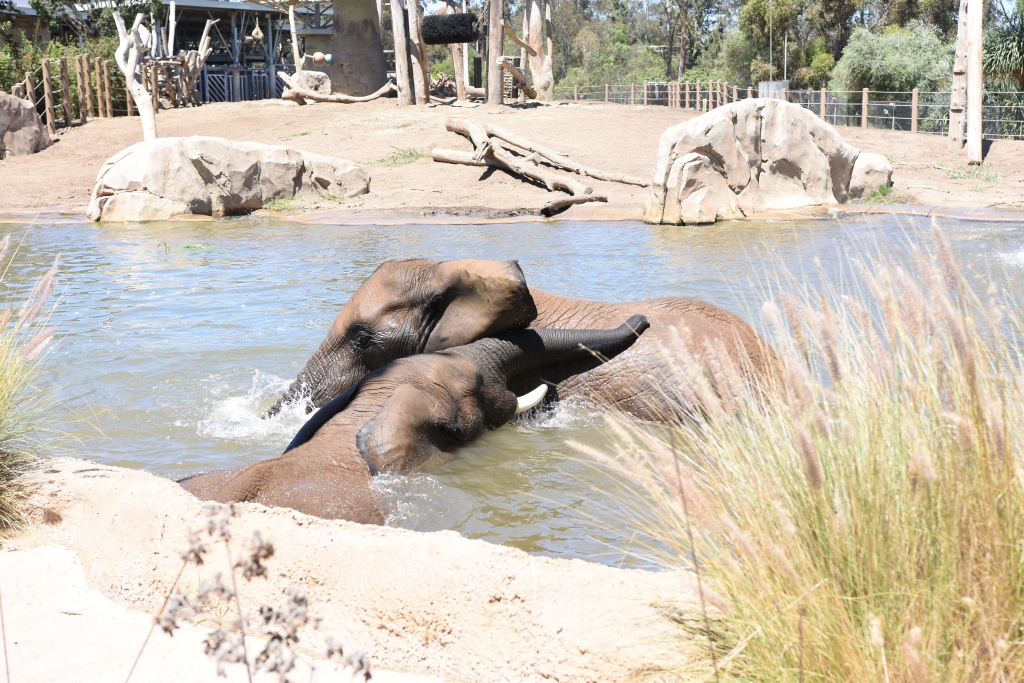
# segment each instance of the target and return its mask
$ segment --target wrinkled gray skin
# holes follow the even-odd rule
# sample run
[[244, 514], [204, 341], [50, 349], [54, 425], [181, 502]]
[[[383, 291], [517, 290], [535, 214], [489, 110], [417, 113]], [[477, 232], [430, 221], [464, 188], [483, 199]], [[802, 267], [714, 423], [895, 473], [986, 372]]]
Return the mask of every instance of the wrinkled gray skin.
[[610, 359], [633, 344], [649, 325], [643, 316], [634, 316], [612, 331], [522, 330], [508, 332], [443, 351], [419, 354], [392, 363], [369, 374], [314, 415], [282, 456], [246, 467], [212, 472], [185, 480], [180, 485], [198, 497], [220, 501], [253, 501], [276, 506], [284, 506], [321, 517], [380, 524], [385, 520], [380, 500], [370, 485], [373, 474], [406, 472], [478, 436], [487, 428], [495, 428], [509, 421], [516, 412], [517, 396], [508, 386], [542, 369], [572, 363], [596, 352]]
[[459, 345], [506, 330], [522, 328], [608, 329], [635, 312], [646, 316], [652, 327], [637, 344], [610, 363], [602, 364], [591, 358], [544, 368], [511, 387], [521, 395], [542, 382], [550, 384], [549, 400], [575, 398], [656, 422], [690, 414], [692, 408], [680, 380], [667, 361], [663, 349], [676, 353], [681, 343], [706, 370], [721, 359], [735, 366], [742, 379], [757, 384], [774, 371], [775, 355], [751, 327], [735, 315], [706, 302], [682, 298], [668, 298], [620, 304], [571, 299], [528, 287], [518, 263], [474, 260], [443, 262], [412, 260], [385, 263], [368, 278], [339, 313], [323, 342], [269, 414], [277, 414], [282, 404], [309, 397], [313, 407], [321, 407], [369, 373], [398, 358]]

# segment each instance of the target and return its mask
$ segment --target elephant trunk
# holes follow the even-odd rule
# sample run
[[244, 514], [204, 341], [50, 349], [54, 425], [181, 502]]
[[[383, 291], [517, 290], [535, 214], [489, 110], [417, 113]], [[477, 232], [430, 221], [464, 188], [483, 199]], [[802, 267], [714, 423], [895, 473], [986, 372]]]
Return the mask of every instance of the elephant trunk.
[[596, 358], [606, 360], [628, 349], [650, 325], [644, 315], [634, 315], [616, 329], [610, 330], [580, 330], [547, 328], [512, 331], [497, 335], [493, 338], [481, 340], [474, 344], [474, 361], [481, 367], [503, 379], [505, 384], [514, 377], [551, 365], [576, 362]]

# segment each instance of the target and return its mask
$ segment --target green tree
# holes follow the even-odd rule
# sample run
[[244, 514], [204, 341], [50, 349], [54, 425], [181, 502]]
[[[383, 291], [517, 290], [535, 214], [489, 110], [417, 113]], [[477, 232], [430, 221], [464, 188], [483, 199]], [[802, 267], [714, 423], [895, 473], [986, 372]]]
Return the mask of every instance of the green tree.
[[934, 28], [913, 20], [905, 28], [891, 26], [877, 33], [861, 28], [855, 30], [841, 58], [836, 64], [830, 89], [841, 91], [855, 91], [865, 88], [876, 91], [907, 92], [916, 87], [926, 91], [936, 90], [949, 80], [952, 67], [952, 44], [942, 38]]

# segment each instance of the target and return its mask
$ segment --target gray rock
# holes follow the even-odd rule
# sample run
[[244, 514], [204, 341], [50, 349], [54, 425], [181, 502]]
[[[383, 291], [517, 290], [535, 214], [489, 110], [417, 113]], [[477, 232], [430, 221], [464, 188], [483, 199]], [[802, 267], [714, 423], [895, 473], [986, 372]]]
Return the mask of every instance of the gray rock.
[[339, 196], [350, 197], [369, 192], [369, 176], [361, 166], [344, 159], [328, 157], [285, 147], [207, 137], [165, 138], [133, 145], [108, 159], [99, 172], [87, 214], [91, 221], [141, 221], [166, 220], [175, 215], [192, 214], [218, 216], [248, 213], [276, 200], [297, 197]]
[[851, 179], [860, 152], [844, 142], [833, 127], [802, 107], [775, 99], [749, 99], [721, 107], [667, 130], [661, 138], [649, 196], [643, 207], [644, 220], [650, 223], [685, 224], [744, 217], [764, 210], [797, 208], [812, 205], [842, 203], [851, 198]]
[[859, 155], [854, 166], [850, 182], [850, 199], [860, 199], [883, 187], [891, 187], [892, 168], [886, 157], [880, 154], [863, 152]]
[[332, 94], [332, 87], [330, 77], [326, 74], [321, 72], [309, 70], [305, 70], [296, 76], [297, 83], [302, 88], [314, 91], [320, 94], [327, 95]]
[[0, 158], [9, 155], [25, 155], [35, 153], [49, 146], [51, 141], [40, 116], [29, 102], [0, 91]]

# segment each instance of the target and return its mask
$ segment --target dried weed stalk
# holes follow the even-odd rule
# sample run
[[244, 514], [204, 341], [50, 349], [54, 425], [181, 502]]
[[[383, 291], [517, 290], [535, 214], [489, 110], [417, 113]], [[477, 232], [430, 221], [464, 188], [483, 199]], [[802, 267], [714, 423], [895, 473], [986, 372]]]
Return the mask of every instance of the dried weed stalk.
[[771, 385], [752, 392], [737, 389], [715, 345], [707, 345], [701, 371], [681, 344], [667, 346], [668, 362], [684, 387], [685, 399], [710, 403], [667, 428], [611, 417], [615, 453], [594, 455], [644, 492], [632, 503], [643, 525], [667, 547], [665, 562], [699, 569], [699, 593], [720, 595], [721, 618], [713, 619], [715, 674], [753, 681], [857, 681], [982, 683], [1024, 680], [1024, 430], [1014, 428], [1024, 423], [1024, 326], [1015, 315], [1022, 302], [1004, 301], [992, 290], [979, 297], [961, 273], [946, 238], [936, 228], [932, 252], [918, 250], [906, 264], [895, 265], [882, 258], [852, 264], [865, 286], [863, 295], [842, 295], [826, 284], [823, 296], [784, 297], [763, 307], [780, 363]]
[[[231, 545], [232, 535], [231, 520], [237, 516], [237, 505], [212, 503], [206, 506], [206, 517], [201, 528], [189, 533], [188, 546], [181, 555], [183, 563], [127, 677], [128, 683], [155, 627], [172, 635], [182, 622], [195, 621], [201, 617], [202, 622], [217, 624], [204, 641], [204, 653], [215, 661], [217, 675], [226, 676], [226, 664], [244, 665], [249, 681], [259, 671], [276, 674], [280, 683], [293, 682], [299, 657], [293, 649], [300, 641], [299, 628], [309, 625], [319, 629], [320, 619], [309, 614], [307, 595], [292, 585], [285, 589], [285, 602], [278, 607], [263, 605], [256, 609], [266, 641], [258, 652], [250, 654], [249, 647], [254, 640], [248, 630], [251, 613], [243, 610], [238, 591], [238, 573], [247, 581], [267, 576], [267, 561], [275, 555], [274, 546], [255, 530], [247, 541], [245, 551], [232, 557]], [[202, 581], [193, 594], [175, 591], [184, 570], [188, 565], [205, 565], [217, 544], [223, 544], [226, 554], [229, 580], [225, 581], [223, 573], [217, 572], [213, 578]], [[323, 658], [338, 661], [351, 672], [353, 681], [368, 681], [371, 676], [368, 658], [358, 649], [346, 651], [339, 641], [328, 635]], [[316, 664], [311, 662], [310, 678], [314, 675]]]

